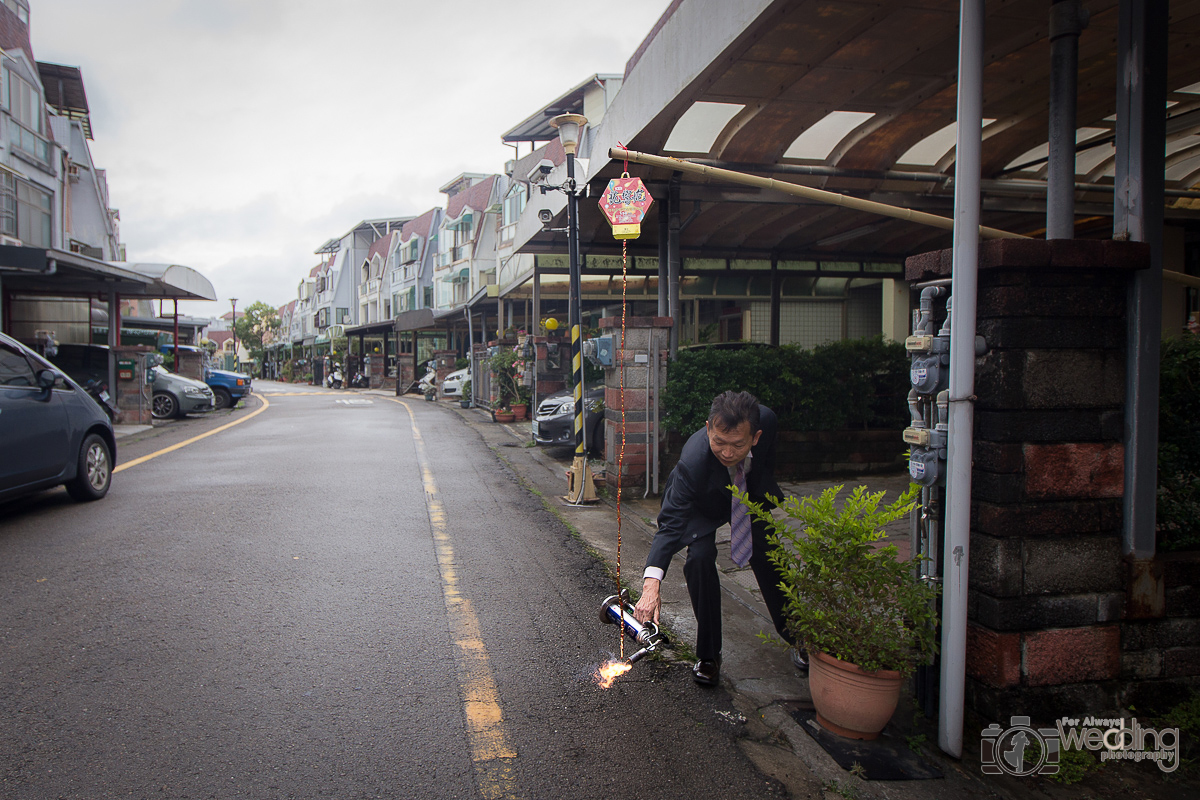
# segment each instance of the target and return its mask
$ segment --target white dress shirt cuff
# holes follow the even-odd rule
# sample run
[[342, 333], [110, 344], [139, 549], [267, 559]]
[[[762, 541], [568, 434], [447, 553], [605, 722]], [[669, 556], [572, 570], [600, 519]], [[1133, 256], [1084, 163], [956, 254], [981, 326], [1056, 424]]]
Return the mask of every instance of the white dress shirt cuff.
[[661, 581], [665, 575], [665, 571], [661, 568], [657, 567], [649, 566], [645, 568], [644, 574], [643, 578], [652, 578]]

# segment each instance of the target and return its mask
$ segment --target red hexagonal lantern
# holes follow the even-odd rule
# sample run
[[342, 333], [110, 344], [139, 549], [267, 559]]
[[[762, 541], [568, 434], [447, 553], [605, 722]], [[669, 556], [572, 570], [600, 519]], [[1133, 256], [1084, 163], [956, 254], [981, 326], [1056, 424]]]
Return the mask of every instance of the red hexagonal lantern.
[[610, 181], [599, 202], [600, 208], [612, 226], [615, 239], [634, 239], [640, 235], [640, 224], [646, 213], [652, 204], [653, 199], [639, 177], [630, 177], [626, 172], [620, 177]]

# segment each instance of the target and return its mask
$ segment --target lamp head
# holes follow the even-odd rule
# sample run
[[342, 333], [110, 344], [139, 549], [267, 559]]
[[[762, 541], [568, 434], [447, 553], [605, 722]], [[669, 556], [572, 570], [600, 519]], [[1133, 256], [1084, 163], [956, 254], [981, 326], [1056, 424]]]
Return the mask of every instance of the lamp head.
[[571, 155], [575, 155], [580, 138], [581, 127], [587, 124], [588, 120], [584, 115], [568, 113], [559, 115], [551, 119], [549, 124], [558, 130], [560, 141], [565, 152]]

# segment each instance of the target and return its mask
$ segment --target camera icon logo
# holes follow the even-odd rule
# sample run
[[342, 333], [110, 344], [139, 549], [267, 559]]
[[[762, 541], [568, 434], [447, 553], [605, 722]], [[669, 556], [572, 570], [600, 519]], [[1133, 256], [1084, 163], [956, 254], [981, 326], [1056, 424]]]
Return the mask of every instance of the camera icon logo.
[[1023, 777], [1036, 774], [1045, 775], [1055, 774], [1059, 771], [1060, 753], [1060, 732], [1055, 728], [1034, 729], [1028, 716], [1012, 716], [1007, 730], [994, 723], [981, 733], [981, 772], [994, 775], [1005, 774], [1017, 777]]

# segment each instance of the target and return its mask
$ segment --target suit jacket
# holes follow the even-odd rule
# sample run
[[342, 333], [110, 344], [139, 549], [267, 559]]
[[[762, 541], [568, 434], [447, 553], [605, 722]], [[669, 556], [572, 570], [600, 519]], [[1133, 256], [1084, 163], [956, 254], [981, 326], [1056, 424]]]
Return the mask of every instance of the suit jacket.
[[[706, 429], [702, 428], [691, 436], [683, 448], [679, 462], [668, 477], [658, 520], [658, 528], [645, 564], [666, 570], [673, 555], [699, 538], [714, 534], [717, 528], [730, 522], [732, 493], [728, 487], [732, 482], [728, 470], [710, 450]], [[779, 498], [782, 493], [774, 477], [774, 460], [777, 418], [768, 407], [760, 405], [760, 427], [762, 432], [758, 442], [752, 449], [751, 471], [747, 476], [747, 491], [751, 499], [757, 502], [765, 502], [767, 492]]]

